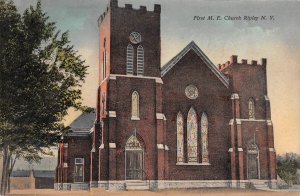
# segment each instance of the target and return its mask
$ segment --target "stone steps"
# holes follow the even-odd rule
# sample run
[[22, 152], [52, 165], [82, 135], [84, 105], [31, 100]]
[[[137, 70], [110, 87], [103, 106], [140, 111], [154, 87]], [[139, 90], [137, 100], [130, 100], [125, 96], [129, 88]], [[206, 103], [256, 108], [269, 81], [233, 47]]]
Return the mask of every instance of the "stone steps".
[[269, 187], [269, 186], [267, 182], [266, 181], [254, 180], [249, 181], [252, 183], [255, 189], [265, 190], [270, 188]]
[[126, 183], [126, 189], [129, 190], [149, 190], [149, 182], [147, 181], [129, 181], [127, 182]]

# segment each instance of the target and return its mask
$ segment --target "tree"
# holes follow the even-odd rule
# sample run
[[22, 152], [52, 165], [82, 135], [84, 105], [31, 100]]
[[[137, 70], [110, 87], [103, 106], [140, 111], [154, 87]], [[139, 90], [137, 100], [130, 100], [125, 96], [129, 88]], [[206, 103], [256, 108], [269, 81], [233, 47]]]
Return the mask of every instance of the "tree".
[[30, 6], [23, 14], [18, 13], [16, 8], [12, 1], [4, 0], [0, 0], [0, 114], [0, 147], [3, 153], [3, 172], [1, 184], [1, 195], [5, 195], [7, 187], [8, 178], [10, 174], [9, 167], [12, 154], [14, 153], [27, 159], [36, 161], [40, 159], [40, 154], [45, 153], [44, 148], [54, 145], [66, 129], [62, 122], [63, 118], [67, 115], [68, 108], [72, 107], [83, 110], [88, 110], [81, 104], [81, 92], [80, 87], [87, 73], [87, 67], [84, 62], [74, 49], [68, 38], [68, 32], [61, 33], [56, 27], [54, 22], [49, 22], [49, 17], [42, 10], [40, 0], [35, 7]]
[[300, 156], [294, 153], [286, 153], [285, 156], [282, 156], [278, 155], [277, 158], [277, 172], [280, 177], [281, 178], [287, 183], [291, 185], [292, 184], [299, 184], [300, 182], [296, 175], [297, 169], [300, 169]]

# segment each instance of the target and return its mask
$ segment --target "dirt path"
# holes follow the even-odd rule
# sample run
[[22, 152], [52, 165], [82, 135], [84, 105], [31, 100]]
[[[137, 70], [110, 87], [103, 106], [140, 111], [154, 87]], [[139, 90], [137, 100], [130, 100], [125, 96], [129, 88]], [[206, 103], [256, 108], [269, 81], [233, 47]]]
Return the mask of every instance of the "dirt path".
[[90, 191], [57, 191], [50, 189], [33, 189], [29, 190], [14, 190], [8, 195], [13, 196], [29, 195], [38, 196], [58, 196], [62, 195], [71, 196], [112, 196], [270, 196], [268, 195], [275, 196], [300, 196], [300, 190], [292, 192], [283, 191], [281, 192], [265, 191], [246, 189], [204, 189], [182, 190], [164, 190], [155, 192], [145, 191], [136, 191], [114, 192], [109, 192], [102, 189], [94, 189]]

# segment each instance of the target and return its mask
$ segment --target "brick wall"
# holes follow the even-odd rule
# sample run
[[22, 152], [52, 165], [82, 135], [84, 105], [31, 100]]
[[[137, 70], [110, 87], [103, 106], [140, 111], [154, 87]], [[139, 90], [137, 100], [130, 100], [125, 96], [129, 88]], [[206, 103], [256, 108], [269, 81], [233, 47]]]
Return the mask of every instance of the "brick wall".
[[[190, 179], [195, 180], [222, 180], [230, 178], [229, 169], [229, 158], [228, 154], [229, 144], [229, 134], [228, 123], [230, 119], [230, 113], [229, 91], [196, 54], [192, 49], [163, 77], [163, 94], [164, 110], [167, 120], [167, 144], [169, 147], [169, 167], [170, 179], [177, 180], [186, 180]], [[198, 136], [200, 136], [200, 119], [203, 112], [207, 113], [208, 121], [208, 145], [210, 165], [190, 166], [192, 165], [176, 165], [177, 151], [176, 118], [179, 111], [181, 112], [184, 118], [184, 129], [186, 133], [187, 114], [191, 107], [195, 108], [198, 118]], [[199, 93], [199, 97], [194, 100], [188, 99], [185, 94], [185, 88], [191, 84], [195, 85], [198, 89]], [[201, 160], [200, 139], [198, 142], [199, 153], [198, 154], [199, 160]], [[187, 144], [185, 142], [185, 150]]]

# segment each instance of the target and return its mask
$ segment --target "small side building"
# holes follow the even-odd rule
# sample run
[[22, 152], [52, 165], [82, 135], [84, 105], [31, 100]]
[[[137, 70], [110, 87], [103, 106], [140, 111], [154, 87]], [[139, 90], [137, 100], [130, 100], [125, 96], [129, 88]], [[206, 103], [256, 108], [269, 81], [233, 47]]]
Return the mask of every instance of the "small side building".
[[54, 187], [54, 171], [40, 170], [17, 170], [12, 172], [10, 179], [10, 186], [11, 190], [32, 189], [53, 189]]
[[68, 133], [62, 137], [58, 147], [58, 155], [59, 155], [57, 164], [55, 180], [54, 187], [57, 190], [88, 190], [90, 186], [89, 182], [90, 180], [90, 170], [91, 160], [90, 156], [95, 149], [90, 141], [93, 137], [92, 132], [93, 127], [95, 123], [95, 111], [88, 113], [83, 113], [77, 118], [69, 125], [70, 129]]

